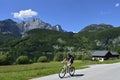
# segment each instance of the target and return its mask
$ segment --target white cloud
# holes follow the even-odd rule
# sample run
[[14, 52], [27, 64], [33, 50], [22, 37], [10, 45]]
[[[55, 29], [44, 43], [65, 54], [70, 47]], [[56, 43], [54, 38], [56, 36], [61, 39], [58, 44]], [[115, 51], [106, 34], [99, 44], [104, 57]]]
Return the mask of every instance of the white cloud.
[[38, 13], [35, 11], [33, 11], [30, 9], [26, 10], [22, 10], [18, 12], [13, 13], [13, 17], [16, 18], [20, 19], [29, 18], [37, 15]]
[[119, 7], [120, 5], [120, 3], [116, 3], [115, 6], [115, 7]]

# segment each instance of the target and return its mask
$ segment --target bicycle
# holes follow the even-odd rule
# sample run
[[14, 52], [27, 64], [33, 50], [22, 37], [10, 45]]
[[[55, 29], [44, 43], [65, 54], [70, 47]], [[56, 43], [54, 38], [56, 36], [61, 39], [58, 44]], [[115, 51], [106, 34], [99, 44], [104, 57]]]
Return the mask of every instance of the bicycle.
[[73, 76], [75, 72], [75, 67], [72, 66], [70, 67], [67, 66], [68, 62], [67, 61], [63, 61], [65, 62], [61, 62], [64, 64], [62, 68], [60, 69], [59, 74], [58, 74], [60, 78], [63, 78], [67, 72], [68, 73], [69, 73], [70, 76]]

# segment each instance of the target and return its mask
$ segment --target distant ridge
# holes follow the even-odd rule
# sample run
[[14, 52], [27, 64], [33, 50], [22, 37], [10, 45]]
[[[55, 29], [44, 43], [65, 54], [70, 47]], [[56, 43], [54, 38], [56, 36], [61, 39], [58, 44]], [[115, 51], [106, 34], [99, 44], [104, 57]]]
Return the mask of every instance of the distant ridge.
[[80, 31], [83, 32], [91, 32], [98, 31], [106, 29], [115, 28], [111, 25], [107, 24], [92, 24], [85, 27], [85, 28]]

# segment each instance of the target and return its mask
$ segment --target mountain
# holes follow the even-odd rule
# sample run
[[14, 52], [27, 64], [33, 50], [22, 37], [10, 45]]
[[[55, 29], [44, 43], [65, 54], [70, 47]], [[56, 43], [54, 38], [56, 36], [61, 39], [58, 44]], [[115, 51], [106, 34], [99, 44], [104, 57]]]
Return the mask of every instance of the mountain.
[[83, 45], [86, 45], [84, 46], [88, 49], [97, 49], [95, 50], [100, 49], [108, 49], [110, 50], [114, 48], [114, 50], [118, 49], [120, 46], [120, 27], [115, 27], [111, 25], [105, 24], [94, 24], [90, 25], [86, 27], [74, 36], [77, 36], [78, 39], [82, 41]]
[[[120, 27], [115, 27], [111, 25], [107, 24], [92, 24], [87, 26], [78, 33], [74, 34], [73, 33], [65, 32], [64, 31], [61, 27], [60, 25], [51, 26], [49, 23], [46, 23], [41, 20], [37, 18], [34, 18], [26, 21], [16, 22], [10, 19], [5, 19], [7, 20], [0, 21], [0, 35], [3, 36], [7, 36], [9, 38], [11, 37], [11, 39], [14, 39], [14, 37], [12, 38], [12, 35], [21, 35], [22, 33], [22, 37], [21, 40], [23, 38], [28, 39], [25, 37], [30, 37], [29, 35], [33, 36], [32, 37], [30, 41], [34, 38], [35, 40], [37, 37], [38, 41], [40, 37], [40, 39], [41, 43], [45, 44], [45, 42], [43, 41], [49, 40], [46, 43], [50, 44], [52, 46], [54, 44], [59, 45], [59, 43], [57, 44], [56, 40], [60, 41], [61, 42], [66, 44], [63, 46], [68, 46], [68, 45], [72, 47], [79, 48], [95, 49], [99, 49], [102, 48], [102, 49], [106, 47], [112, 47], [114, 46], [119, 47], [120, 45]], [[3, 42], [5, 43], [4, 39], [1, 39], [1, 43]], [[24, 43], [23, 44], [27, 43], [27, 41]], [[41, 30], [42, 29], [44, 30]], [[19, 41], [18, 42], [19, 44]], [[33, 42], [34, 44], [34, 41]]]
[[0, 21], [0, 32], [4, 34], [9, 34], [20, 35], [20, 31], [17, 25], [16, 26], [17, 23], [10, 19], [5, 19], [7, 20]]
[[[35, 62], [36, 62], [40, 55], [41, 56], [47, 56], [48, 59], [51, 60], [56, 56], [56, 54], [62, 53], [73, 52], [77, 55], [79, 55], [79, 52], [80, 52], [84, 50], [109, 50], [116, 51], [120, 53], [120, 27], [115, 27], [105, 24], [95, 24], [98, 26], [92, 26], [92, 28], [89, 26], [85, 27], [83, 30], [78, 33], [68, 32], [60, 31], [62, 30], [60, 25], [52, 26], [49, 24], [37, 19], [38, 20], [34, 19], [27, 21], [23, 21], [19, 23], [17, 23], [11, 20], [7, 20], [0, 22], [0, 25], [7, 24], [9, 23], [9, 26], [17, 26], [17, 29], [19, 29], [19, 32], [22, 33], [24, 32], [24, 36], [22, 37], [17, 37], [10, 34], [4, 34], [2, 33], [10, 29], [5, 29], [4, 31], [0, 33], [0, 51], [4, 53], [5, 55], [7, 51], [7, 56], [11, 57], [11, 62], [14, 63], [17, 58], [22, 55], [26, 55], [27, 56]], [[42, 26], [37, 26], [40, 25]], [[26, 27], [25, 25], [26, 23]], [[2, 30], [2, 26], [1, 27]], [[21, 23], [23, 24], [20, 24]]]
[[64, 31], [61, 27], [60, 25], [51, 26], [49, 23], [44, 22], [41, 20], [37, 18], [32, 18], [34, 19], [31, 19], [27, 21], [16, 22], [10, 19], [8, 19], [0, 21], [0, 32], [4, 34], [7, 34], [20, 35], [26, 32], [27, 31], [38, 28], [42, 29], [46, 29], [58, 31], [63, 32]]
[[85, 28], [80, 31], [83, 32], [91, 32], [98, 31], [111, 28], [115, 28], [111, 25], [107, 24], [92, 24], [85, 27]]
[[60, 25], [57, 25], [53, 27], [54, 26], [52, 26], [48, 23], [46, 23], [41, 20], [37, 18], [33, 18], [33, 19], [27, 21], [23, 21], [19, 23], [17, 23], [17, 25], [19, 28], [21, 32], [21, 33], [25, 33], [27, 31], [38, 28], [42, 29], [46, 29], [58, 31], [63, 31]]
[[59, 31], [63, 32], [64, 31], [60, 25], [55, 25], [54, 27], [53, 25], [53, 30]]
[[[12, 41], [13, 39], [13, 42], [10, 42], [17, 46], [18, 45], [19, 41], [19, 40], [17, 41], [18, 43], [14, 44], [14, 40], [16, 37], [14, 36], [18, 35], [17, 36], [22, 34], [22, 36], [21, 40], [28, 39], [28, 37], [32, 36], [33, 37], [28, 40], [35, 42], [31, 39], [34, 39], [39, 40], [40, 37], [40, 41], [35, 41], [40, 43], [45, 45], [45, 44], [49, 45], [47, 44], [51, 45], [52, 48], [54, 44], [55, 45], [61, 45], [60, 43], [64, 44], [64, 46], [74, 47], [76, 49], [82, 48], [93, 49], [103, 49], [107, 47], [107, 48], [114, 47], [119, 47], [120, 45], [120, 27], [115, 27], [111, 25], [107, 24], [92, 24], [87, 26], [78, 33], [73, 34], [73, 33], [66, 32], [62, 29], [60, 25], [51, 26], [49, 23], [46, 23], [41, 20], [37, 18], [34, 18], [29, 20], [20, 22], [19, 23], [14, 21], [10, 19], [8, 19], [0, 21], [0, 34], [3, 38], [2, 37], [0, 43], [2, 44], [3, 42], [6, 46], [7, 45], [7, 41], [9, 42], [9, 37]], [[22, 44], [28, 43], [28, 41], [26, 41], [22, 43], [20, 42]], [[7, 40], [3, 40], [6, 38]], [[56, 42], [57, 41], [59, 42]]]

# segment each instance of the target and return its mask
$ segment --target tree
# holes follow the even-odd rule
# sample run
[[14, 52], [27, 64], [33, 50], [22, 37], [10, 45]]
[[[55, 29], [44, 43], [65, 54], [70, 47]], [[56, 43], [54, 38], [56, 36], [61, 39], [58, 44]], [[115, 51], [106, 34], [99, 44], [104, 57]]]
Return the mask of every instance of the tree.
[[0, 65], [6, 65], [10, 64], [9, 61], [8, 57], [5, 55], [0, 55]]
[[19, 64], [29, 64], [30, 62], [28, 57], [26, 56], [20, 56], [16, 59], [16, 63]]
[[48, 62], [48, 60], [46, 56], [42, 56], [38, 58], [37, 62]]
[[54, 61], [62, 61], [64, 56], [64, 54], [60, 53], [56, 53], [56, 55], [54, 57]]

